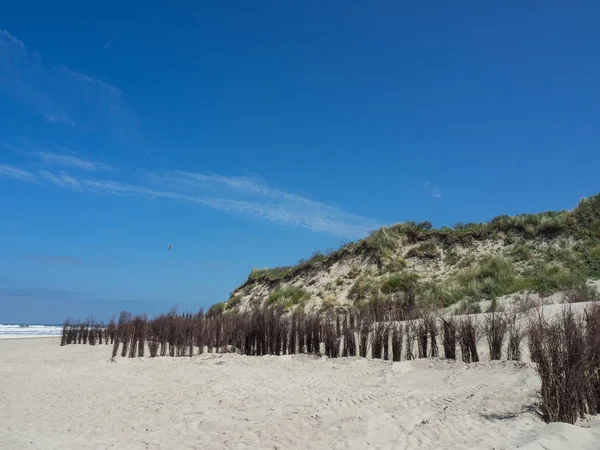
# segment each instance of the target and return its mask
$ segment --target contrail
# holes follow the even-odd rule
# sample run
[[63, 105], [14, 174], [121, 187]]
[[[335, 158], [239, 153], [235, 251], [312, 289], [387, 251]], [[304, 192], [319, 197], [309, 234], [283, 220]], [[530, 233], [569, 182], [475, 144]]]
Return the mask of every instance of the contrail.
[[109, 39], [104, 48], [104, 50], [106, 50], [116, 35], [117, 33], [115, 32], [110, 39]]

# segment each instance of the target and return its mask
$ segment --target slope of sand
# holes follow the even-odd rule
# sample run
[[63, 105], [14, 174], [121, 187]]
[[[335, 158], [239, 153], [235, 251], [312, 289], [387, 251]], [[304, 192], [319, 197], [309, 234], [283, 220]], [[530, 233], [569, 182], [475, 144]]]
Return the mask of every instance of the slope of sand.
[[539, 381], [531, 363], [487, 362], [468, 365], [457, 361], [429, 360], [396, 363], [356, 358], [328, 359], [308, 356], [248, 357], [232, 354], [196, 356], [192, 358], [120, 358], [110, 362], [110, 346], [59, 346], [57, 339], [0, 340], [0, 449], [99, 449], [116, 448], [139, 449], [364, 449], [371, 448], [394, 449], [596, 449], [600, 448], [600, 420], [594, 418], [580, 426], [561, 424], [545, 425], [536, 414]]

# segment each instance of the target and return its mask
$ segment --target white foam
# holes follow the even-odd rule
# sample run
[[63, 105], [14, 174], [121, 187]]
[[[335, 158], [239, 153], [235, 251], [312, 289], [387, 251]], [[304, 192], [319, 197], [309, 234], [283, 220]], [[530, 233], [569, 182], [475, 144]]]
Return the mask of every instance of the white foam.
[[21, 338], [44, 337], [60, 336], [62, 332], [62, 326], [44, 325], [14, 325], [0, 324], [0, 339]]

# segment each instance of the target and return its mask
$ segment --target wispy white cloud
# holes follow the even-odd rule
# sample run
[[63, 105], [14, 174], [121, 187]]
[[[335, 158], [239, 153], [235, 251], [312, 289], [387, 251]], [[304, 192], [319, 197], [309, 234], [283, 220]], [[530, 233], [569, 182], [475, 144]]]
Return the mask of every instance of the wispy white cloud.
[[37, 151], [29, 153], [29, 154], [41, 160], [45, 165], [52, 166], [60, 166], [73, 168], [88, 171], [109, 170], [113, 169], [109, 165], [76, 157], [70, 154], [60, 153], [45, 151]]
[[203, 174], [178, 171], [174, 171], [160, 177], [160, 182], [177, 190], [193, 196], [204, 195], [203, 202], [213, 208], [248, 216], [263, 217], [273, 221], [299, 226], [316, 231], [324, 231], [342, 236], [360, 237], [378, 226], [375, 222], [353, 214], [347, 213], [337, 207], [316, 201], [269, 186], [256, 179], [245, 177], [232, 177], [216, 174]]
[[7, 31], [0, 29], [0, 39], [4, 40], [8, 42], [13, 43], [12, 44], [24, 49], [26, 48], [26, 45], [15, 37], [13, 36]]
[[40, 170], [41, 177], [46, 180], [58, 186], [71, 189], [72, 190], [81, 190], [81, 186], [79, 181], [75, 178], [63, 172], [56, 174], [46, 170]]
[[14, 166], [8, 165], [0, 164], [0, 176], [12, 178], [28, 182], [36, 182], [36, 177], [32, 173], [19, 168]]
[[[153, 200], [161, 199], [195, 204], [243, 217], [258, 218], [285, 225], [297, 226], [317, 232], [323, 232], [347, 238], [357, 238], [380, 226], [377, 222], [360, 216], [348, 213], [337, 207], [321, 202], [316, 201], [275, 188], [255, 179], [243, 177], [232, 177], [216, 174], [204, 174], [176, 171], [164, 173], [144, 172], [132, 182], [125, 182], [102, 178], [87, 178], [64, 171], [55, 172], [46, 168], [39, 171], [39, 180], [50, 183], [56, 186], [74, 191], [126, 197], [139, 197]], [[29, 172], [11, 167], [10, 176], [28, 181], [27, 177], [36, 178]]]
[[197, 187], [216, 186], [225, 186], [239, 192], [257, 194], [277, 199], [285, 200], [304, 205], [313, 206], [323, 206], [323, 205], [300, 196], [277, 189], [269, 187], [257, 179], [253, 179], [248, 177], [231, 177], [215, 174], [204, 174], [192, 173], [181, 171], [174, 171], [169, 174], [169, 179], [174, 180], [184, 185]]
[[119, 88], [115, 86], [97, 79], [95, 79], [87, 75], [70, 69], [64, 66], [60, 66], [54, 70], [58, 73], [63, 74], [75, 80], [79, 80], [89, 87], [90, 86], [98, 88], [103, 95], [107, 96], [107, 100], [111, 100], [115, 102], [121, 101], [119, 97], [123, 94]]
[[28, 138], [20, 137], [18, 146], [8, 143], [3, 143], [2, 146], [7, 150], [15, 154], [24, 157], [33, 158], [39, 160], [44, 169], [51, 169], [57, 167], [62, 167], [66, 168], [92, 172], [99, 171], [117, 171], [116, 168], [106, 163], [93, 159], [81, 157], [75, 152], [65, 147], [56, 145], [47, 147], [39, 145], [26, 139]]
[[430, 194], [433, 198], [440, 199], [442, 198], [442, 193], [441, 188], [434, 186], [429, 182], [426, 182], [424, 186], [425, 188]]
[[131, 136], [139, 132], [138, 116], [126, 106], [121, 90], [113, 85], [63, 66], [49, 66], [44, 63], [40, 54], [29, 47], [5, 30], [0, 30], [0, 90], [16, 101], [25, 105], [50, 123], [71, 126], [95, 131], [110, 129], [120, 137]]

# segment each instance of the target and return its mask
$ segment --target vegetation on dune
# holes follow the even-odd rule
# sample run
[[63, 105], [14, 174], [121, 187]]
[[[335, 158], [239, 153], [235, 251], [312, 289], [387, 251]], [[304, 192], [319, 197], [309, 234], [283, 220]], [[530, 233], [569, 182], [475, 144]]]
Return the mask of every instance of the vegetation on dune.
[[600, 278], [600, 245], [597, 245], [593, 247], [585, 247], [581, 250], [582, 258], [586, 271], [588, 277], [596, 279], [596, 278]]
[[464, 271], [458, 274], [456, 281], [457, 285], [453, 289], [451, 295], [457, 299], [491, 299], [514, 291], [516, 279], [516, 272], [513, 264], [505, 259], [498, 257], [487, 257], [472, 269]]
[[560, 289], [564, 289], [573, 288], [578, 285], [585, 283], [586, 278], [584, 273], [563, 268], [559, 266], [550, 264], [537, 264], [531, 270], [527, 271], [526, 275], [520, 282], [520, 287], [524, 290], [528, 290], [540, 293], [543, 295], [548, 295]]
[[254, 281], [263, 280], [267, 280], [274, 281], [284, 277], [292, 273], [297, 268], [294, 266], [283, 266], [279, 267], [263, 269], [253, 269], [250, 274], [248, 279]]
[[209, 314], [215, 315], [223, 313], [227, 308], [227, 302], [220, 302], [213, 305], [209, 308], [208, 313]]
[[386, 267], [390, 272], [398, 272], [406, 268], [408, 264], [407, 263], [405, 259], [401, 257], [393, 257], [389, 262]]
[[279, 288], [275, 290], [267, 297], [266, 304], [268, 305], [272, 305], [276, 304], [282, 306], [287, 309], [300, 304], [310, 298], [309, 293], [304, 289], [294, 286]]
[[[587, 291], [591, 289], [586, 283], [587, 278], [585, 273], [546, 263], [535, 264], [519, 273], [513, 263], [503, 258], [490, 256], [485, 258], [473, 268], [459, 272], [456, 277], [450, 279], [438, 286], [437, 293], [443, 307], [461, 301], [468, 303], [485, 299], [492, 300], [501, 296], [521, 291], [535, 292], [544, 295], [563, 290], [582, 290]], [[593, 296], [590, 290], [589, 295]]]
[[382, 283], [381, 287], [381, 291], [385, 294], [392, 294], [400, 292], [408, 292], [415, 289], [417, 285], [419, 278], [416, 274], [412, 273], [402, 273], [400, 274], [394, 275], [388, 278]]
[[580, 272], [546, 264], [537, 264], [519, 274], [513, 262], [500, 257], [488, 256], [471, 268], [460, 271], [454, 276], [439, 282], [421, 280], [414, 272], [402, 272], [391, 275], [379, 282], [363, 277], [358, 278], [349, 290], [348, 297], [354, 304], [371, 302], [381, 300], [403, 300], [414, 306], [422, 308], [434, 308], [446, 307], [458, 302], [463, 302], [463, 312], [481, 312], [467, 305], [482, 300], [494, 300], [498, 297], [520, 291], [529, 291], [547, 294], [561, 290], [576, 292], [592, 300], [597, 299], [597, 293], [587, 284], [585, 275]]
[[[558, 291], [569, 291], [574, 296], [596, 297], [586, 284], [587, 279], [600, 279], [600, 195], [581, 200], [575, 210], [512, 216], [499, 216], [486, 223], [461, 223], [436, 229], [428, 222], [406, 222], [375, 230], [366, 238], [326, 252], [316, 252], [307, 260], [301, 260], [294, 266], [253, 270], [245, 284], [227, 301], [226, 308], [232, 311], [242, 303], [242, 298], [250, 295], [256, 304], [278, 304], [286, 309], [305, 304], [312, 296], [321, 298], [322, 312], [339, 307], [340, 294], [353, 305], [378, 304], [389, 301], [397, 301], [410, 310], [415, 307], [434, 309], [461, 302], [461, 312], [479, 312], [478, 300], [488, 300], [521, 291], [527, 291], [548, 295]], [[318, 277], [320, 272], [329, 270], [335, 262], [342, 261], [349, 269], [315, 293], [296, 287], [285, 287], [300, 280]], [[256, 294], [252, 291], [255, 284], [266, 284], [267, 294]], [[351, 285], [349, 291], [344, 291], [344, 285]]]
[[425, 242], [420, 244], [419, 244], [412, 248], [407, 252], [406, 257], [409, 258], [413, 257], [427, 259], [435, 259], [440, 257], [440, 253], [435, 243], [433, 242]]
[[[563, 291], [574, 298], [598, 299], [598, 294], [595, 289], [586, 284], [587, 276], [585, 270], [567, 268], [551, 263], [539, 262], [519, 271], [513, 262], [505, 258], [494, 256], [487, 256], [471, 267], [459, 271], [452, 276], [442, 281], [423, 280], [413, 272], [403, 270], [379, 279], [360, 275], [354, 282], [348, 291], [347, 298], [356, 306], [392, 301], [400, 304], [409, 309], [416, 308], [434, 309], [446, 307], [462, 301], [461, 311], [465, 313], [477, 313], [481, 311], [477, 302], [484, 300], [492, 300], [493, 305], [491, 311], [495, 311], [497, 307], [496, 298], [521, 291], [527, 291], [548, 295], [558, 291]], [[311, 298], [309, 292], [298, 286], [277, 288], [266, 299], [266, 305], [278, 304], [287, 309], [297, 305], [302, 305]], [[333, 298], [328, 298], [323, 300], [323, 310], [338, 306]], [[228, 303], [228, 308], [233, 308], [241, 302], [241, 298], [234, 296]]]
[[519, 245], [515, 245], [509, 253], [511, 257], [513, 257], [516, 261], [523, 262], [530, 261], [533, 255], [533, 249], [531, 245], [521, 244], [517, 244]]
[[[586, 264], [595, 277], [600, 277], [600, 194], [581, 200], [576, 208], [570, 211], [549, 212], [511, 216], [503, 215], [495, 218], [486, 223], [458, 223], [451, 227], [433, 228], [430, 222], [419, 223], [408, 221], [372, 231], [369, 236], [359, 241], [343, 245], [340, 249], [323, 252], [316, 251], [309, 260], [300, 260], [297, 265], [264, 269], [254, 269], [250, 274], [246, 283], [265, 281], [277, 281], [292, 276], [299, 271], [314, 268], [319, 264], [338, 259], [345, 254], [363, 256], [372, 258], [379, 264], [387, 263], [392, 265], [398, 261], [395, 256], [401, 244], [405, 245], [416, 244], [408, 253], [406, 257], [435, 258], [440, 257], [438, 247], [447, 249], [447, 263], [452, 264], [457, 263], [457, 255], [451, 251], [456, 245], [469, 246], [475, 242], [493, 238], [503, 238], [508, 246], [518, 241], [540, 239], [545, 240], [560, 237], [570, 237], [584, 243], [580, 247], [582, 254], [589, 253]], [[517, 245], [513, 251], [516, 260], [523, 261], [529, 260], [532, 256], [531, 248], [526, 245]], [[398, 266], [391, 269], [397, 270]]]
[[377, 296], [378, 289], [375, 283], [366, 279], [365, 277], [359, 277], [353, 284], [350, 289], [348, 293], [348, 298], [353, 301], [356, 302], [367, 300]]
[[387, 228], [382, 228], [373, 232], [366, 240], [369, 247], [377, 258], [385, 258], [398, 244], [402, 238], [406, 244], [414, 244], [426, 241], [437, 244], [444, 248], [451, 248], [456, 245], [468, 246], [475, 242], [501, 236], [514, 240], [518, 237], [528, 239], [542, 238], [546, 239], [565, 234], [574, 235], [585, 235], [585, 229], [577, 219], [571, 219], [571, 213], [563, 212], [548, 212], [539, 214], [511, 216], [499, 216], [486, 223], [457, 224], [453, 227], [443, 227], [439, 229], [429, 229], [413, 222], [400, 223]]
[[319, 263], [324, 261], [331, 256], [339, 253], [342, 249], [335, 251], [329, 248], [327, 251], [323, 252], [316, 250], [308, 260], [300, 259], [296, 266], [283, 266], [272, 268], [258, 269], [254, 268], [251, 272], [248, 278], [248, 281], [276, 281], [286, 277], [292, 275], [297, 271], [302, 269], [314, 267]]
[[230, 310], [240, 305], [242, 301], [242, 297], [239, 295], [235, 295], [230, 297], [228, 301], [226, 303], [226, 309]]

